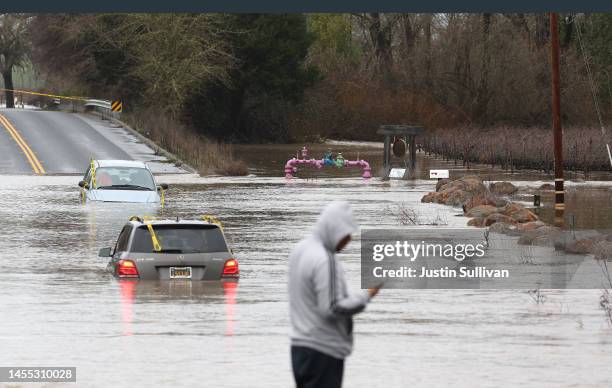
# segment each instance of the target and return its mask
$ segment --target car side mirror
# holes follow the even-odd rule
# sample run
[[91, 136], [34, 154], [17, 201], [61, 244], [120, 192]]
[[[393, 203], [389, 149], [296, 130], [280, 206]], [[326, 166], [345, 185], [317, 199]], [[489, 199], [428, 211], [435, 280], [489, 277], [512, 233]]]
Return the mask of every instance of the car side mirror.
[[164, 190], [167, 190], [169, 186], [167, 185], [169, 184], [163, 183], [162, 183], [158, 185], [158, 187]]
[[79, 180], [78, 186], [84, 188], [88, 188], [88, 185], [86, 181], [82, 180], [80, 182]]
[[98, 255], [100, 257], [111, 257], [111, 247], [107, 247], [100, 249]]

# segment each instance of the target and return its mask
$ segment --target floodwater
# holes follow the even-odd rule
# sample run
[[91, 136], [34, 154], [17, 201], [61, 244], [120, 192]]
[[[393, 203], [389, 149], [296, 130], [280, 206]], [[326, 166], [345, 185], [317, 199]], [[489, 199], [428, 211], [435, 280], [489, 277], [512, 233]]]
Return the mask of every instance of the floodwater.
[[[2, 176], [0, 191], [0, 366], [77, 366], [77, 387], [133, 387], [138, 386], [291, 387], [286, 286], [287, 255], [294, 243], [307, 234], [320, 209], [332, 199], [350, 200], [361, 226], [397, 226], [398, 220], [390, 213], [401, 204], [414, 208], [422, 220], [434, 219], [447, 226], [465, 226], [466, 218], [456, 217], [457, 211], [442, 205], [420, 205], [420, 197], [434, 187], [431, 181], [398, 182], [362, 181], [359, 171], [335, 173], [342, 176], [309, 175], [310, 179], [284, 180], [282, 166], [287, 153], [263, 151], [256, 147], [239, 150], [258, 176], [233, 178], [174, 175], [159, 178], [171, 184], [164, 215], [187, 218], [211, 213], [224, 221], [228, 237], [242, 268], [240, 282], [226, 285], [183, 282], [128, 282], [115, 280], [105, 272], [106, 259], [97, 257], [98, 248], [113, 245], [126, 218], [135, 214], [159, 214], [161, 209], [123, 204], [80, 205], [76, 176]], [[599, 307], [600, 290], [543, 290], [546, 302], [538, 304], [523, 290], [384, 290], [356, 320], [356, 347], [345, 368], [345, 387], [470, 386], [608, 386], [612, 384], [612, 330]], [[354, 241], [342, 256], [351, 286], [359, 288], [359, 243]], [[365, 146], [360, 157], [379, 156], [379, 151]], [[597, 200], [610, 199], [609, 188], [604, 185]], [[423, 169], [439, 165], [432, 159]], [[606, 215], [599, 222], [611, 222]]]

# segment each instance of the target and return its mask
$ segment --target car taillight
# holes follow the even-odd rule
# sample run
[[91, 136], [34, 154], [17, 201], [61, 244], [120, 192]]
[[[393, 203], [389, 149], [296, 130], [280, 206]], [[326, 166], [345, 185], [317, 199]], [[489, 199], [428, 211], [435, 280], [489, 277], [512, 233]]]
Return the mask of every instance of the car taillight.
[[132, 260], [123, 259], [118, 261], [117, 272], [117, 277], [130, 278], [138, 278], [139, 274], [135, 264]]
[[239, 273], [239, 269], [238, 262], [236, 259], [227, 259], [225, 263], [223, 269], [222, 276], [225, 277], [238, 277]]

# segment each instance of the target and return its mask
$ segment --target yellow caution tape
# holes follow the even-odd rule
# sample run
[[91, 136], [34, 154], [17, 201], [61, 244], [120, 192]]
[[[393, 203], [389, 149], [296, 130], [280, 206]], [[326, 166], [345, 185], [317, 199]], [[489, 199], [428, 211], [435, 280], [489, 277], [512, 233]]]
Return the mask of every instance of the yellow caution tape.
[[89, 99], [90, 98], [71, 96], [65, 96], [50, 94], [41, 93], [37, 92], [21, 90], [0, 88], [0, 90], [5, 91], [11, 91], [15, 93], [19, 93], [28, 94], [47, 97], [63, 99], [74, 100], [85, 101]]
[[221, 229], [222, 230], [223, 230], [223, 226], [221, 222], [215, 217], [211, 215], [204, 215], [200, 218], [204, 221], [218, 225]]
[[162, 249], [161, 245], [160, 245], [155, 232], [151, 223], [147, 222], [146, 224], [150, 234], [154, 250], [158, 252], [162, 250]]
[[150, 233], [153, 246], [153, 247], [155, 251], [159, 251], [163, 250], [157, 238], [156, 234], [150, 221], [158, 219], [160, 219], [154, 216], [144, 216], [141, 221], [137, 216], [136, 219], [144, 223], [148, 226], [147, 227]]
[[[154, 250], [158, 252], [162, 250], [161, 244], [159, 242], [156, 234], [150, 221], [158, 218], [151, 216], [144, 216], [141, 220], [141, 218], [137, 216], [133, 216], [128, 219], [131, 221], [136, 221], [145, 223], [151, 236], [151, 238]], [[215, 224], [220, 228], [223, 233], [223, 226], [221, 222], [215, 217], [211, 215], [204, 215], [200, 217], [204, 221]]]
[[[202, 215], [201, 218], [204, 221], [215, 224], [220, 227], [221, 232], [225, 240], [225, 234], [223, 226], [220, 220], [219, 220], [215, 217], [211, 215]], [[234, 252], [231, 250], [230, 248], [230, 252]]]
[[95, 189], [96, 187], [96, 181], [95, 170], [95, 166], [93, 158], [90, 161], [91, 180], [92, 189]]

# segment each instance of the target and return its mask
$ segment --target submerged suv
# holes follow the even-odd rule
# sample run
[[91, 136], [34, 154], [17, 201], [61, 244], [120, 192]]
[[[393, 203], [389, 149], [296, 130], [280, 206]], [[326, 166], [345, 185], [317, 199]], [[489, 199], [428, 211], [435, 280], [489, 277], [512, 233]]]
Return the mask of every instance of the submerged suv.
[[162, 202], [163, 192], [168, 188], [167, 184], [157, 184], [152, 173], [144, 162], [125, 160], [92, 160], [83, 178], [79, 183], [83, 200], [90, 201], [117, 202], [156, 203]]
[[236, 279], [240, 276], [238, 264], [227, 244], [219, 221], [179, 220], [150, 220], [132, 217], [122, 230], [114, 248], [104, 248], [100, 250], [99, 257], [111, 257], [106, 269], [116, 277], [149, 280], [170, 280], [174, 279], [197, 280], [213, 280]]

